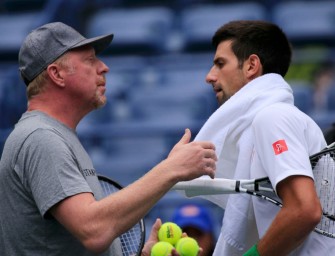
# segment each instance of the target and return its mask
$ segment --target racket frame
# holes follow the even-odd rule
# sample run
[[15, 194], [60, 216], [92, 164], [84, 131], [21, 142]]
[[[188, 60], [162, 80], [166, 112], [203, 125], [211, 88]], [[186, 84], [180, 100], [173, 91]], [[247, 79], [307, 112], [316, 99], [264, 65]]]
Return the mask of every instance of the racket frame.
[[[146, 232], [145, 228], [145, 224], [143, 218], [141, 218], [139, 222], [133, 227], [118, 237], [121, 239], [121, 242], [122, 246], [123, 248], [124, 247], [124, 243], [122, 242], [122, 236], [124, 236], [125, 235], [137, 225], [139, 226], [141, 233], [140, 243], [138, 244], [138, 248], [136, 254], [128, 254], [131, 255], [136, 256], [140, 256], [145, 242], [145, 236], [146, 236], [145, 232]], [[97, 175], [97, 176], [102, 188], [103, 192], [106, 196], [108, 195], [104, 189], [104, 187], [105, 185], [102, 184], [109, 184], [113, 187], [119, 190], [123, 189], [123, 186], [114, 180], [111, 179], [103, 175]], [[111, 192], [110, 194], [114, 193], [118, 190]], [[123, 251], [125, 250], [122, 248], [122, 252]]]
[[[271, 192], [275, 193], [274, 189], [262, 185], [263, 183], [267, 184], [271, 184], [268, 177], [262, 177], [264, 178], [252, 179], [248, 180], [242, 179], [243, 180], [223, 179], [222, 178], [218, 179], [200, 178], [189, 181], [179, 182], [171, 188], [174, 190], [183, 190], [187, 197], [193, 197], [203, 195], [233, 194], [241, 193], [245, 193], [260, 198], [269, 202], [279, 207], [284, 207], [280, 201], [261, 193], [262, 192]], [[324, 156], [330, 152], [335, 151], [335, 142], [334, 142], [319, 152], [310, 156], [310, 160], [313, 170], [314, 168], [313, 163], [315, 160], [319, 160], [322, 156]], [[320, 234], [331, 238], [335, 238], [335, 234], [320, 229], [316, 227], [314, 231]], [[335, 221], [335, 216], [323, 212], [323, 216], [329, 219], [330, 223]]]

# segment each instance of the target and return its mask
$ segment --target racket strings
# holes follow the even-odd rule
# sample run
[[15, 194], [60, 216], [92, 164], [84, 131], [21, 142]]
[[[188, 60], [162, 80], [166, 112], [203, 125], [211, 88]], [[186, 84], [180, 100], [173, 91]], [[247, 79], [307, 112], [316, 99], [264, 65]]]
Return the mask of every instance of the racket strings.
[[[122, 250], [122, 254], [125, 256], [132, 256], [139, 255], [139, 253], [141, 249], [144, 237], [144, 225], [143, 221], [140, 221], [134, 226], [126, 232], [124, 233], [119, 237], [121, 242]], [[114, 185], [110, 182], [103, 180], [100, 179], [100, 184], [103, 191], [104, 196], [107, 196], [120, 190], [122, 188], [115, 185], [117, 184]]]
[[312, 162], [315, 185], [316, 191], [320, 200], [321, 205], [323, 210], [323, 214], [322, 218], [320, 222], [317, 226], [317, 228], [327, 233], [331, 234], [335, 234], [335, 183], [335, 162], [334, 158], [335, 156], [333, 150], [320, 156]]
[[105, 197], [106, 196], [107, 196], [118, 191], [120, 189], [118, 188], [117, 188], [111, 184], [105, 181], [101, 181], [100, 179], [100, 183]]
[[139, 248], [139, 241], [141, 241], [142, 237], [142, 227], [140, 223], [138, 223], [128, 231], [120, 236], [121, 243], [122, 245], [122, 249], [123, 255], [137, 255], [136, 253], [138, 252]]

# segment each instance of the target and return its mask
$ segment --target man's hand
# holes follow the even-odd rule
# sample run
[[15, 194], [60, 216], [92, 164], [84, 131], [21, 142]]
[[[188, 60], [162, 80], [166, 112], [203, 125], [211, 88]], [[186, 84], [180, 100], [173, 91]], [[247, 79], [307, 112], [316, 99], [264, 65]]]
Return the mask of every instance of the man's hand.
[[215, 174], [217, 157], [215, 150], [215, 145], [208, 141], [194, 141], [190, 142], [191, 136], [191, 131], [186, 128], [185, 133], [178, 143], [177, 143], [170, 152], [168, 158], [165, 160], [169, 162], [169, 168], [175, 170], [179, 173], [180, 179], [178, 179], [183, 181], [190, 180], [197, 178], [203, 175], [207, 175], [214, 179]]
[[[159, 219], [158, 218], [152, 227], [150, 235], [142, 250], [141, 256], [150, 256], [151, 254], [151, 250], [154, 245], [155, 244], [159, 241], [158, 236], [158, 232], [162, 224], [161, 220]], [[180, 254], [175, 250], [177, 249], [173, 249], [171, 253], [171, 256], [180, 256]], [[201, 249], [203, 248], [199, 248], [199, 251], [198, 256], [201, 256], [203, 250]], [[187, 234], [183, 232], [182, 237], [187, 237]]]
[[161, 220], [159, 219], [158, 218], [152, 227], [150, 235], [142, 250], [141, 256], [150, 256], [153, 245], [159, 241], [158, 236], [158, 232], [162, 224]]

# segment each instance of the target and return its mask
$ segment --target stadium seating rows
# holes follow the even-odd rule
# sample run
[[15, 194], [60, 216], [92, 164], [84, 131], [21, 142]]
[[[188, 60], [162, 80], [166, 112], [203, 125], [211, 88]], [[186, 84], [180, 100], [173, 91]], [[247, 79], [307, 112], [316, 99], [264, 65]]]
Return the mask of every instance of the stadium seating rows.
[[[22, 40], [29, 30], [41, 23], [57, 20], [70, 19], [65, 15], [75, 10], [86, 18], [85, 27], [81, 27], [73, 20], [68, 22], [78, 25], [77, 29], [90, 36], [113, 32], [115, 38], [109, 50], [102, 58], [111, 69], [107, 77], [109, 102], [106, 107], [91, 114], [84, 120], [83, 127], [92, 124], [109, 124], [127, 123], [131, 126], [137, 121], [159, 122], [163, 119], [176, 123], [180, 120], [201, 123], [215, 110], [216, 104], [209, 87], [204, 84], [205, 76], [211, 65], [212, 55], [210, 43], [210, 37], [219, 25], [233, 19], [258, 19], [273, 20], [282, 26], [294, 42], [303, 41], [310, 43], [313, 37], [316, 42], [325, 42], [328, 47], [331, 38], [335, 39], [335, 33], [332, 15], [335, 11], [335, 4], [331, 1], [277, 1], [270, 9], [261, 1], [241, 1], [222, 3], [198, 1], [187, 1], [170, 4], [165, 3], [158, 5], [152, 0], [152, 5], [131, 7], [133, 1], [62, 1], [32, 0], [27, 1], [7, 0], [2, 3], [0, 15], [0, 33], [6, 34], [0, 44], [1, 67], [0, 78], [0, 113], [2, 117], [0, 125], [0, 129], [10, 129], [25, 109], [26, 103], [23, 83], [19, 80], [16, 63], [17, 52]], [[293, 87], [297, 106], [307, 113], [313, 113], [313, 87], [309, 83], [293, 82]], [[303, 19], [318, 20], [317, 29], [302, 29], [306, 24]], [[321, 117], [317, 119], [324, 129], [331, 121]], [[335, 111], [333, 100], [328, 100], [328, 111]], [[23, 1], [27, 6], [15, 11], [15, 6], [23, 6]], [[289, 21], [295, 19], [294, 25]], [[76, 15], [72, 19], [79, 19]], [[27, 5], [29, 1], [34, 4]], [[329, 97], [334, 95], [330, 92]], [[91, 11], [87, 11], [88, 6]]]

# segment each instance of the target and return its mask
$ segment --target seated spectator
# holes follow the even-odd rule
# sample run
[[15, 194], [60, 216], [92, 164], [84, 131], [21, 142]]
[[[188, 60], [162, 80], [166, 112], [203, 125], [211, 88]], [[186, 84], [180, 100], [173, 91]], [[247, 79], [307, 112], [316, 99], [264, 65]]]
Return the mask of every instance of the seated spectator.
[[209, 211], [205, 207], [198, 204], [185, 204], [175, 210], [172, 221], [178, 225], [182, 228], [183, 232], [186, 232], [188, 236], [193, 238], [197, 241], [199, 245], [203, 250], [202, 256], [211, 256], [213, 253], [216, 241], [214, 232], [213, 219], [212, 221]]
[[335, 64], [332, 62], [328, 61], [324, 63], [323, 63], [316, 72], [314, 76], [314, 91], [313, 100], [314, 110], [317, 111], [322, 111], [327, 110], [329, 97], [328, 96], [330, 89], [331, 91], [335, 84]]

